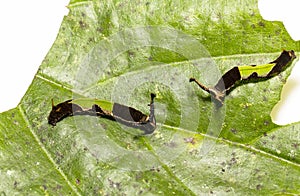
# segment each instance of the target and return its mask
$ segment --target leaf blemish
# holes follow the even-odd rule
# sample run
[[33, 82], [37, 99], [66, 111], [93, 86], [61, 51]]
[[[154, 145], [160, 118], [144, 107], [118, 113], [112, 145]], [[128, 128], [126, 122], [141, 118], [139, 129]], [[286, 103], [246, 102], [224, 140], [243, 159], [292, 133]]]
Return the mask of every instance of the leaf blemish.
[[185, 143], [191, 143], [193, 146], [196, 142], [194, 137], [189, 137], [191, 138], [184, 138]]
[[262, 185], [260, 184], [259, 183], [256, 187], [256, 190], [261, 190], [262, 189]]
[[173, 148], [177, 147], [177, 143], [173, 141], [172, 141], [168, 143], [165, 143], [166, 146]]
[[234, 128], [231, 128], [230, 131], [235, 134], [237, 134], [238, 130]]
[[81, 28], [87, 28], [88, 26], [85, 22], [81, 21], [79, 21], [79, 24]]
[[300, 144], [298, 143], [292, 143], [292, 145], [291, 146], [297, 149], [299, 148]]
[[264, 120], [264, 125], [267, 126], [271, 123], [267, 120], [265, 122]]
[[265, 27], [265, 23], [261, 21], [257, 24], [261, 27]]

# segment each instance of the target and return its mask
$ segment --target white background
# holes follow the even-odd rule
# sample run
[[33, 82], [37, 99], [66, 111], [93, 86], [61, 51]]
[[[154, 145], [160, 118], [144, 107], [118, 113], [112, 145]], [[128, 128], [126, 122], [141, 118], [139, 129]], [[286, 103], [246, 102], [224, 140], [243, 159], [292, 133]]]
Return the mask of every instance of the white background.
[[[22, 97], [25, 93], [38, 69], [39, 66], [54, 42], [64, 15], [67, 15], [68, 11], [67, 7], [69, 0], [16, 0], [14, 1], [2, 1], [0, 8], [0, 22], [1, 26], [0, 35], [0, 49], [1, 53], [0, 64], [0, 112], [16, 107]], [[267, 20], [276, 21], [282, 21], [293, 39], [300, 40], [300, 30], [299, 25], [300, 11], [299, 13], [300, 4], [300, 0], [259, 0], [259, 6], [262, 16]], [[283, 90], [282, 101], [277, 105], [272, 113], [273, 121], [279, 124], [285, 124], [293, 122], [300, 121], [300, 63], [297, 63]]]

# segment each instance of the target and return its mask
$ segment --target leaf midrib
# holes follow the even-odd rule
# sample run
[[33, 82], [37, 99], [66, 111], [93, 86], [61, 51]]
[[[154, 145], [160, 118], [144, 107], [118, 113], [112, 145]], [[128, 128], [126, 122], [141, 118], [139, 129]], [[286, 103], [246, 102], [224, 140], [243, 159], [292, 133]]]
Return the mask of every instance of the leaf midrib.
[[32, 135], [40, 148], [41, 148], [42, 151], [46, 156], [50, 162], [54, 167], [54, 168], [65, 180], [67, 184], [74, 193], [79, 196], [81, 195], [78, 191], [78, 190], [71, 182], [65, 174], [55, 162], [51, 155], [47, 150], [40, 140], [39, 139], [29, 121], [22, 107], [22, 104], [21, 104], [17, 107], [29, 130]]

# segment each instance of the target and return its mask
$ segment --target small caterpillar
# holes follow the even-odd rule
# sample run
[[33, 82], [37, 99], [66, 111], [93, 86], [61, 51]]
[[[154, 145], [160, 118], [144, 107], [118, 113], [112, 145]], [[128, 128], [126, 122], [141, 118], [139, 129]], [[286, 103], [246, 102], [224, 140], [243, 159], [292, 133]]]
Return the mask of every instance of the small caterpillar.
[[234, 87], [237, 82], [242, 80], [257, 79], [264, 78], [268, 79], [272, 77], [277, 75], [286, 69], [296, 57], [296, 56], [293, 50], [289, 51], [284, 50], [277, 59], [267, 64], [261, 65], [252, 65], [236, 66], [228, 71], [218, 80], [217, 84], [213, 87], [207, 87], [199, 82], [194, 78], [190, 78], [189, 82], [195, 82], [202, 89], [207, 92], [211, 94], [212, 98], [217, 101], [216, 103], [220, 106], [222, 106], [227, 92], [233, 87]]
[[82, 115], [96, 116], [119, 122], [124, 125], [142, 130], [145, 134], [149, 134], [153, 133], [156, 127], [156, 121], [154, 113], [154, 98], [157, 96], [151, 92], [151, 100], [149, 105], [150, 107], [150, 112], [149, 116], [145, 115], [140, 111], [133, 108], [116, 103], [111, 103], [106, 101], [96, 100], [92, 100], [98, 104], [94, 104], [89, 108], [85, 108], [81, 106], [87, 103], [91, 103], [91, 99], [80, 99], [68, 100], [64, 102], [54, 105], [53, 100], [52, 101], [52, 109], [48, 117], [48, 123], [54, 126], [60, 121], [69, 116]]

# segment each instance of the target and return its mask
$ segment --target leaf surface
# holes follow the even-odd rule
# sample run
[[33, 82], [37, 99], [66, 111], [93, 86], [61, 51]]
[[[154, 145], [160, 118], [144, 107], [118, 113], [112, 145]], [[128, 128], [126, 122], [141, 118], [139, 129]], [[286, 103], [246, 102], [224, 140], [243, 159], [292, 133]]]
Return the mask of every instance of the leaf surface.
[[[249, 0], [237, 3], [236, 1], [171, 1], [167, 0], [154, 2], [142, 1], [82, 1], [74, 0], [69, 3], [70, 14], [65, 17], [56, 40], [19, 105], [14, 109], [0, 114], [0, 169], [0, 192], [7, 195], [16, 194], [85, 195], [89, 194], [102, 195], [136, 195], [163, 194], [167, 195], [236, 194], [256, 195], [261, 194], [299, 194], [300, 186], [300, 150], [299, 123], [281, 127], [271, 122], [270, 113], [275, 104], [279, 101], [282, 87], [290, 73], [292, 66], [279, 75], [268, 80], [238, 85], [226, 98], [225, 105], [219, 109], [215, 108], [208, 94], [189, 82], [189, 77], [195, 77], [205, 84], [213, 86], [221, 75], [234, 66], [239, 65], [264, 64], [274, 60], [280, 53], [281, 48], [292, 49], [299, 53], [299, 43], [292, 41], [281, 23], [264, 21], [259, 14], [256, 0]], [[151, 92], [157, 93], [156, 104], [157, 130], [150, 136], [136, 137], [136, 130], [121, 125], [115, 122], [88, 116], [77, 116], [65, 119], [53, 127], [47, 124], [47, 117], [51, 109], [51, 98], [57, 103], [73, 98], [84, 97], [101, 99], [128, 105], [148, 114], [150, 97]]]

